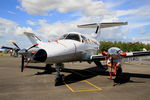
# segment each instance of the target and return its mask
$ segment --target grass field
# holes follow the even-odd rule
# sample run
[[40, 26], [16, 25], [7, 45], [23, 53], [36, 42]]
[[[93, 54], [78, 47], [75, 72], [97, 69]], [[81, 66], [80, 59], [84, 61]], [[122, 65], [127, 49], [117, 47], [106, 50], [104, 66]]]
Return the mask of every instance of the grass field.
[[0, 56], [10, 56], [10, 54], [8, 53], [0, 53]]

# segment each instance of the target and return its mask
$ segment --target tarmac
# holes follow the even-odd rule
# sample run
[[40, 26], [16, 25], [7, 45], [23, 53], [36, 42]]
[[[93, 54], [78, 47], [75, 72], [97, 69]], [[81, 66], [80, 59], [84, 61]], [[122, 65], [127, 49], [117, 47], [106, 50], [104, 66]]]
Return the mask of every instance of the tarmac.
[[109, 77], [108, 73], [99, 73], [98, 69], [94, 63], [90, 64], [86, 63], [87, 62], [79, 63], [80, 62], [72, 63], [65, 63], [65, 67], [62, 73], [65, 75], [64, 78], [64, 84], [63, 84], [59, 86], [54, 86], [55, 82], [55, 78], [56, 72], [54, 72], [51, 74], [38, 74], [37, 76], [37, 72], [42, 72], [44, 68], [45, 64], [29, 64], [29, 67], [25, 68], [23, 73], [20, 70], [20, 58], [8, 57], [4, 57], [0, 56], [0, 100], [150, 100], [150, 94], [149, 96], [150, 90], [150, 59], [142, 61], [135, 61], [128, 63], [124, 63], [123, 68], [123, 72], [126, 74], [130, 74], [131, 77], [129, 81], [123, 83], [115, 86], [113, 81], [108, 79]]

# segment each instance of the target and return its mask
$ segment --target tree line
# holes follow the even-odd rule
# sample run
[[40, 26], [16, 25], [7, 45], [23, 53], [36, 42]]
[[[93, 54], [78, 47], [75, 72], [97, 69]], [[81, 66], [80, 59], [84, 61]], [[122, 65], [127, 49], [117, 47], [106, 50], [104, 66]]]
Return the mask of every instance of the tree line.
[[145, 50], [150, 50], [150, 44], [144, 44], [140, 42], [133, 42], [135, 43], [131, 42], [120, 42], [114, 41], [116, 42], [104, 41], [100, 41], [100, 45], [99, 50], [102, 51], [107, 50], [112, 47], [117, 47], [126, 52], [133, 51], [143, 51], [143, 48], [147, 49]]

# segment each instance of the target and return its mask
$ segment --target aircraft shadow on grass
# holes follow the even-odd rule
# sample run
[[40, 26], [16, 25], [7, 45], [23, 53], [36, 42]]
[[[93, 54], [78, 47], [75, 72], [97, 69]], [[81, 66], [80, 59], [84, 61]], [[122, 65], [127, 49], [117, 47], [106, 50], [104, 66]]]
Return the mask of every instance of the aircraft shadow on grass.
[[[108, 71], [104, 72], [100, 72], [98, 67], [89, 67], [91, 68], [83, 69], [72, 69], [64, 68], [60, 71], [63, 72], [71, 73], [68, 75], [63, 77], [65, 78], [63, 78], [66, 83], [67, 84], [76, 83], [76, 82], [92, 78], [98, 76], [98, 75], [107, 76], [109, 77], [109, 73]], [[114, 83], [121, 84], [122, 84], [130, 82], [135, 83], [146, 83], [143, 81], [134, 81], [130, 80], [130, 78], [130, 77], [145, 78], [150, 78], [150, 74], [146, 74], [132, 73], [126, 73], [124, 71], [122, 75], [124, 76], [128, 76], [129, 78], [129, 79], [126, 80], [127, 79], [117, 81]], [[35, 66], [28, 66], [27, 68], [33, 69], [44, 70], [45, 70], [45, 67]], [[47, 72], [42, 71], [44, 72], [39, 72], [34, 75], [38, 75], [51, 74]], [[56, 69], [52, 68], [52, 71], [55, 72], [55, 70]]]

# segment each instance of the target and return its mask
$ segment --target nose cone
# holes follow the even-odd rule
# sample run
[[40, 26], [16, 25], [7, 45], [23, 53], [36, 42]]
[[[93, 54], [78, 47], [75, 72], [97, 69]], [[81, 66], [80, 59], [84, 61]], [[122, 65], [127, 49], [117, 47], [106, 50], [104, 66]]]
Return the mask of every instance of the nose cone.
[[47, 54], [45, 50], [43, 49], [38, 50], [37, 52], [33, 57], [34, 60], [40, 62], [45, 62], [47, 58]]

